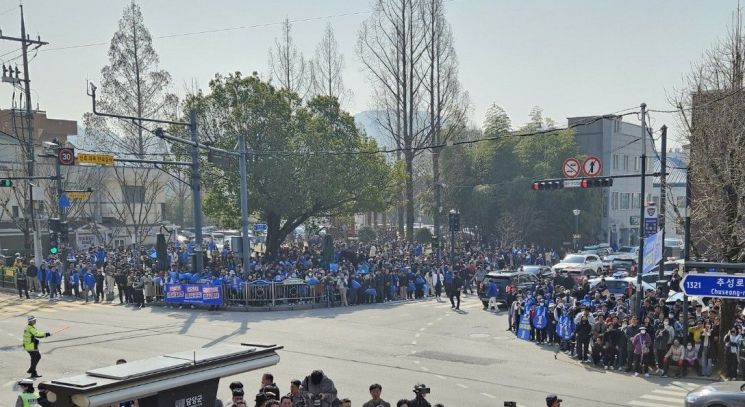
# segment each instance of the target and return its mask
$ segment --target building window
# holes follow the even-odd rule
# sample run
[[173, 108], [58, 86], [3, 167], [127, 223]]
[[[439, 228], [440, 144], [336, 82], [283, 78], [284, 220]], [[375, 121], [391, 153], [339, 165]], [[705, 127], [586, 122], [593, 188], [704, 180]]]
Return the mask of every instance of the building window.
[[143, 204], [145, 201], [145, 186], [134, 186], [126, 185], [122, 187], [122, 192], [125, 202], [131, 204]]
[[166, 221], [166, 205], [165, 203], [161, 203], [160, 206], [160, 220], [162, 221]]
[[630, 193], [621, 193], [620, 196], [620, 209], [629, 209], [629, 207]]
[[624, 155], [623, 158], [623, 170], [624, 170], [628, 171], [629, 167], [629, 157], [628, 155]]
[[634, 171], [639, 171], [639, 166], [640, 158], [635, 156], [634, 159], [634, 165], [633, 167]]
[[619, 169], [619, 156], [618, 154], [614, 154], [613, 157], [613, 169]]
[[619, 193], [617, 192], [612, 192], [611, 199], [611, 209], [616, 210], [618, 209], [619, 205]]
[[12, 214], [13, 218], [19, 218], [19, 213], [20, 211], [18, 206], [12, 206]]
[[602, 205], [603, 217], [608, 217], [609, 209], [608, 200], [608, 196], [605, 194], [603, 194], [602, 197]]

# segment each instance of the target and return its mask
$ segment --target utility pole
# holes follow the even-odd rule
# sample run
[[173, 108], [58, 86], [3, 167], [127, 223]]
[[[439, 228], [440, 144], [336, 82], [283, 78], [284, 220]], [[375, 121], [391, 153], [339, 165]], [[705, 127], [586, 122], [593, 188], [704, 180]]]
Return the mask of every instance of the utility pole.
[[[689, 262], [691, 258], [690, 252], [691, 248], [691, 213], [692, 209], [691, 186], [691, 160], [689, 159], [686, 171], [686, 181], [684, 223], [684, 264]], [[684, 310], [687, 311], [689, 306], [688, 297], [684, 291], [683, 296], [683, 300]], [[683, 312], [683, 321], [684, 327], [688, 327], [688, 312]], [[688, 339], [688, 335], [683, 335], [683, 346], [687, 345]], [[688, 270], [684, 268], [684, 273], [688, 271]]]
[[243, 273], [248, 272], [250, 260], [250, 243], [248, 234], [249, 228], [249, 222], [247, 180], [247, 157], [246, 138], [244, 134], [240, 134], [239, 137], [239, 151], [240, 155], [239, 160], [240, 184], [240, 199], [241, 219], [242, 237], [241, 242]]
[[[64, 277], [66, 274], [66, 270], [67, 256], [66, 251], [67, 243], [63, 237], [67, 235], [66, 209], [62, 204], [61, 199], [64, 192], [63, 187], [61, 171], [61, 164], [55, 153], [55, 170], [57, 194], [57, 201], [59, 213], [59, 218], [58, 241], [59, 245], [58, 254], [58, 258], [60, 258], [60, 271]], [[55, 152], [58, 152], [61, 147], [60, 142], [55, 139], [54, 142], [56, 145]]]
[[[28, 177], [34, 177], [34, 146], [33, 115], [30, 84], [28, 58], [28, 49], [30, 45], [36, 45], [35, 49], [49, 43], [41, 41], [39, 37], [35, 40], [30, 39], [26, 32], [23, 10], [23, 5], [20, 6], [21, 16], [21, 38], [2, 35], [2, 31], [0, 29], [0, 39], [9, 41], [20, 42], [22, 54], [24, 91], [26, 104], [26, 126], [28, 130], [27, 155], [26, 160]], [[33, 245], [35, 265], [39, 268], [42, 258], [42, 253], [41, 238], [35, 211], [34, 207], [33, 190], [33, 186], [29, 181], [29, 202], [28, 211], [33, 229]]]
[[201, 190], [201, 176], [199, 158], [199, 148], [196, 117], [196, 110], [191, 110], [190, 115], [189, 126], [191, 137], [192, 147], [192, 190], [194, 217], [195, 237], [194, 256], [195, 254], [195, 272], [201, 273], [204, 268], [204, 255], [202, 249], [203, 236], [202, 235], [202, 213]]
[[667, 170], [667, 126], [663, 125], [661, 128], [661, 144], [660, 167], [660, 193], [659, 216], [659, 226], [661, 230], [659, 238], [662, 239], [663, 245], [663, 255], [658, 266], [658, 274], [661, 281], [664, 279], [664, 264], [665, 260], [664, 251], [664, 245], [666, 222], [666, 194], [667, 182], [666, 178]]
[[639, 246], [637, 276], [636, 301], [636, 311], [641, 321], [641, 313], [642, 301], [644, 294], [642, 277], [644, 268], [643, 259], [644, 261], [644, 239], [645, 235], [644, 231], [646, 180], [646, 142], [647, 138], [646, 117], [646, 103], [641, 103], [641, 139], [642, 143], [641, 164], [641, 183], [639, 228]]

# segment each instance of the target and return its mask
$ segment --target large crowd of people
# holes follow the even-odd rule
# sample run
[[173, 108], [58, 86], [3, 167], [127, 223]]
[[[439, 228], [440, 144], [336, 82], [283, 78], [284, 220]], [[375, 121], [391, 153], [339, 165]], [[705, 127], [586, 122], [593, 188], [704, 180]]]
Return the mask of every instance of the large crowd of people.
[[[454, 308], [459, 308], [461, 290], [474, 294], [478, 285], [489, 270], [517, 269], [524, 265], [552, 265], [560, 259], [558, 251], [532, 246], [502, 248], [463, 244], [456, 251], [453, 262], [444, 254], [440, 262], [435, 253], [418, 244], [392, 240], [380, 243], [336, 245], [333, 260], [323, 259], [321, 240], [312, 240], [306, 245], [286, 245], [271, 259], [257, 253], [244, 271], [236, 252], [210, 244], [203, 274], [189, 272], [191, 246], [175, 245], [168, 249], [170, 264], [168, 270], [156, 270], [156, 259], [151, 251], [141, 250], [142, 256], [136, 257], [127, 249], [111, 250], [96, 248], [77, 252], [63, 274], [59, 262], [54, 256], [46, 259], [38, 269], [31, 259], [16, 258], [19, 296], [47, 296], [53, 302], [63, 294], [86, 301], [116, 301], [115, 290], [120, 303], [141, 307], [155, 299], [157, 288], [166, 283], [204, 282], [224, 286], [228, 293], [259, 281], [279, 283], [292, 278], [320, 288], [329, 295], [329, 304], [343, 306], [446, 295]], [[506, 286], [509, 328], [517, 334], [522, 329], [529, 332], [528, 340], [545, 345], [553, 346], [579, 360], [602, 368], [639, 374], [682, 375], [693, 373], [709, 377], [717, 366], [723, 367], [727, 378], [745, 377], [745, 324], [740, 303], [726, 334], [720, 335], [722, 302], [716, 298], [697, 302], [687, 311], [681, 301], [666, 303], [668, 291], [680, 291], [681, 274], [676, 272], [668, 284], [638, 294], [632, 285], [622, 294], [611, 294], [603, 281], [591, 288], [586, 278], [578, 280], [563, 273], [544, 278], [532, 292]], [[636, 306], [636, 296], [642, 296], [641, 309]], [[718, 352], [724, 346], [724, 360]], [[544, 316], [544, 322], [535, 316]]]

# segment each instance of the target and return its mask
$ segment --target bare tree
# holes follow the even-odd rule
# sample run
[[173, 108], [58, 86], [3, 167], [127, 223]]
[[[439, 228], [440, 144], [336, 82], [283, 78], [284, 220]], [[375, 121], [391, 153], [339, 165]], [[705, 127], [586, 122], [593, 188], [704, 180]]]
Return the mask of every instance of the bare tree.
[[269, 53], [269, 65], [271, 72], [271, 78], [278, 83], [279, 87], [296, 93], [302, 97], [305, 92], [307, 87], [306, 68], [306, 62], [302, 53], [298, 51], [291, 34], [291, 22], [286, 18], [282, 24], [282, 30], [281, 37], [275, 39], [275, 43], [274, 48], [270, 48]]
[[134, 168], [126, 167], [114, 167], [113, 172], [117, 182], [121, 187], [121, 191], [114, 191], [107, 189], [107, 194], [110, 202], [118, 203], [112, 206], [118, 217], [123, 223], [128, 235], [134, 237], [135, 242], [139, 247], [151, 232], [156, 223], [155, 220], [160, 220], [162, 216], [161, 210], [157, 204], [165, 187], [165, 183], [160, 178], [164, 176], [158, 169], [150, 168]]
[[414, 173], [413, 169], [414, 157], [431, 141], [426, 118], [421, 112], [424, 80], [423, 70], [425, 69], [423, 58], [426, 51], [427, 38], [423, 20], [425, 0], [374, 0], [372, 16], [363, 23], [358, 36], [357, 53], [369, 75], [378, 109], [378, 123], [402, 151], [399, 157], [404, 158], [406, 175], [406, 184], [404, 200], [406, 209], [406, 238], [413, 240], [414, 208]]
[[[464, 125], [467, 111], [467, 96], [462, 92], [458, 78], [458, 62], [453, 43], [451, 29], [445, 18], [442, 0], [426, 0], [422, 17], [427, 41], [424, 61], [426, 65], [424, 88], [427, 98], [429, 118], [428, 127], [431, 144], [436, 146], [448, 141], [453, 135], [455, 131]], [[440, 154], [441, 148], [432, 148], [432, 186], [438, 206], [434, 208], [433, 214], [435, 233], [439, 237], [442, 208], [442, 191], [440, 177]], [[443, 132], [443, 123], [448, 124]]]
[[344, 85], [342, 74], [344, 66], [344, 56], [339, 52], [338, 43], [335, 37], [333, 28], [329, 22], [326, 26], [323, 37], [316, 48], [314, 57], [310, 62], [310, 75], [311, 87], [310, 92], [312, 96], [321, 95], [335, 97], [342, 104], [350, 99], [351, 93]]
[[[120, 115], [144, 118], [174, 118], [178, 104], [178, 98], [171, 92], [171, 77], [168, 72], [159, 68], [159, 58], [153, 46], [151, 34], [145, 25], [140, 7], [134, 1], [125, 7], [116, 32], [112, 38], [109, 50], [109, 63], [101, 70], [102, 80], [97, 103], [99, 110]], [[84, 118], [86, 129], [84, 140], [86, 147], [138, 159], [157, 157], [168, 152], [165, 143], [159, 139], [146, 127], [147, 123], [139, 120], [125, 121], [87, 114]], [[122, 194], [107, 192], [110, 203], [120, 217], [120, 221], [128, 225], [139, 239], [144, 231], [148, 231], [159, 208], [154, 207], [155, 200], [145, 199], [138, 203], [136, 212], [131, 203], [121, 199]], [[129, 169], [116, 169], [113, 174], [119, 183], [119, 189], [144, 188], [142, 195], [156, 198], [164, 186], [157, 174], [158, 170], [150, 167], [126, 167]], [[151, 214], [150, 218], [140, 215]]]
[[[692, 219], [692, 234], [696, 245], [706, 257], [731, 262], [745, 262], [745, 168], [742, 164], [745, 159], [745, 96], [742, 91], [745, 84], [745, 38], [742, 33], [742, 14], [739, 8], [728, 35], [707, 51], [685, 79], [686, 86], [676, 101], [681, 113], [681, 120], [688, 132], [687, 137], [690, 144], [689, 171], [693, 192]], [[736, 305], [733, 300], [726, 300], [722, 303], [720, 333], [722, 339], [733, 323]], [[720, 360], [724, 360], [724, 350], [720, 348]]]

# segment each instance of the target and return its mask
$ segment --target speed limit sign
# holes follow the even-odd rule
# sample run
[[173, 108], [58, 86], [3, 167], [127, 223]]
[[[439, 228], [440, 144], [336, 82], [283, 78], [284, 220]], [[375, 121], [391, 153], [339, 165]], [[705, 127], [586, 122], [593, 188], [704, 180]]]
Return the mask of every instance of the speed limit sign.
[[75, 157], [74, 152], [74, 148], [70, 148], [64, 147], [66, 148], [59, 148], [57, 156], [60, 165], [65, 165], [67, 166], [74, 165]]

